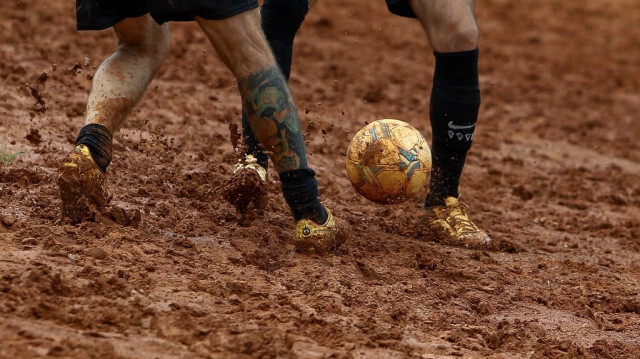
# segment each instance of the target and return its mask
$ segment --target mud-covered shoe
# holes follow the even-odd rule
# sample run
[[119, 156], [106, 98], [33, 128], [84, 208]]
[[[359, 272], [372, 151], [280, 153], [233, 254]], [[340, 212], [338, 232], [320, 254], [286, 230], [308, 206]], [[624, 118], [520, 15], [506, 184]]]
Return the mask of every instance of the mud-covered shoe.
[[101, 212], [111, 199], [111, 195], [107, 187], [105, 175], [95, 162], [88, 148], [84, 145], [79, 145], [74, 148], [73, 152], [67, 155], [58, 170], [59, 174], [57, 179], [57, 183], [59, 187], [62, 204], [62, 216], [75, 223], [85, 220], [92, 220], [98, 212]]
[[456, 197], [448, 197], [445, 201], [445, 205], [429, 207], [425, 208], [426, 215], [424, 219], [426, 224], [429, 229], [437, 238], [441, 243], [475, 249], [490, 249], [493, 244], [491, 239], [485, 232], [480, 229], [472, 222], [467, 213], [468, 207], [460, 202]]
[[251, 155], [247, 155], [244, 160], [242, 160], [236, 165], [232, 175], [227, 181], [223, 189], [225, 199], [236, 207], [238, 212], [244, 214], [251, 208], [261, 210], [265, 208], [268, 202], [267, 179], [267, 173], [265, 169], [259, 165], [255, 157]]
[[296, 222], [296, 232], [295, 247], [298, 252], [308, 254], [325, 254], [339, 248], [347, 239], [351, 233], [351, 229], [348, 222], [334, 217], [328, 208], [325, 207], [328, 217], [324, 224], [318, 224], [313, 221], [308, 219], [303, 219]]

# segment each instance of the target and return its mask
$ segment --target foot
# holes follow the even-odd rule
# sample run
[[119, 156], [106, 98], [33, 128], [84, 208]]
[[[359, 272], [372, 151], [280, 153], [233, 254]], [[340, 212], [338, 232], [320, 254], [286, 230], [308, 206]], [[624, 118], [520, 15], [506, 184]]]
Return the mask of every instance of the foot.
[[325, 254], [335, 250], [351, 235], [351, 229], [348, 222], [334, 217], [328, 208], [325, 207], [328, 217], [324, 224], [318, 224], [312, 220], [306, 219], [299, 220], [296, 224], [296, 236], [295, 245], [297, 251], [306, 254]]
[[443, 206], [436, 206], [425, 208], [426, 216], [425, 220], [427, 226], [436, 236], [438, 240], [442, 243], [474, 249], [489, 249], [492, 245], [492, 241], [490, 237], [473, 223], [466, 212], [468, 207], [460, 203], [458, 199], [454, 197], [447, 197]]
[[106, 176], [95, 163], [88, 148], [84, 145], [79, 145], [69, 154], [65, 158], [58, 171], [59, 175], [57, 181], [59, 187], [62, 204], [62, 216], [74, 223], [80, 222], [84, 220], [92, 220], [98, 212], [102, 212], [111, 199], [111, 195], [106, 184]]
[[267, 173], [265, 169], [257, 163], [255, 157], [251, 155], [247, 155], [245, 159], [236, 165], [232, 176], [228, 179], [224, 189], [224, 198], [233, 205], [235, 206], [238, 212], [244, 214], [248, 212], [249, 208], [258, 209], [264, 209], [268, 202], [268, 196], [266, 183]]

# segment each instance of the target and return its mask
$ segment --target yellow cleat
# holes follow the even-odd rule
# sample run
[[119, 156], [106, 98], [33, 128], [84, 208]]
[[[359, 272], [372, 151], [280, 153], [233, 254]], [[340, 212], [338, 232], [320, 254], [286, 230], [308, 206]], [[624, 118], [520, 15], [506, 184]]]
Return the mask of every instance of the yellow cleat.
[[475, 249], [490, 249], [493, 244], [490, 237], [473, 223], [466, 212], [468, 207], [460, 203], [458, 199], [454, 197], [448, 197], [445, 201], [445, 205], [425, 208], [426, 214], [425, 220], [427, 226], [436, 236], [441, 243]]
[[93, 159], [89, 150], [85, 145], [80, 145], [75, 147], [73, 152], [66, 156], [58, 171], [59, 175], [57, 181], [59, 187], [62, 204], [62, 214], [63, 218], [67, 218], [74, 223], [93, 219], [97, 213], [102, 211], [111, 200], [111, 196], [106, 184], [106, 176], [96, 164]]
[[320, 225], [311, 220], [307, 219], [299, 220], [296, 224], [296, 236], [295, 245], [297, 251], [306, 254], [324, 254], [336, 250], [350, 236], [351, 230], [349, 223], [340, 219], [334, 218], [329, 209], [325, 207], [328, 217], [325, 223]]
[[245, 169], [247, 169], [255, 172], [261, 180], [262, 182], [266, 182], [267, 176], [266, 169], [259, 165], [256, 158], [252, 155], [248, 154], [243, 161], [241, 161], [236, 165], [234, 169], [233, 174], [235, 174]]

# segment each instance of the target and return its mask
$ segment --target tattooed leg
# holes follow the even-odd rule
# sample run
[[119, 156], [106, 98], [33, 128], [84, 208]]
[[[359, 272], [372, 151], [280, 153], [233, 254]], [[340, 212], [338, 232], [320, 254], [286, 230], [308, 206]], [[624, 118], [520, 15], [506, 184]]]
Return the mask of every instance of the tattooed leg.
[[260, 11], [256, 9], [222, 20], [196, 19], [209, 38], [220, 57], [236, 77], [243, 100], [243, 109], [246, 114], [250, 127], [264, 150], [270, 153], [271, 159], [279, 173], [307, 167], [307, 163], [304, 142], [298, 119], [297, 111], [285, 79], [278, 67], [260, 27]]
[[239, 88], [243, 98], [243, 108], [247, 116], [248, 121], [253, 131], [265, 150], [271, 153], [271, 158], [278, 172], [282, 172], [307, 167], [306, 155], [303, 136], [301, 132], [296, 109], [291, 95], [280, 70], [275, 66], [268, 69], [259, 71], [239, 81]]
[[[302, 0], [265, 0], [261, 8], [262, 22], [262, 28], [270, 47], [274, 54], [279, 67], [288, 81], [291, 69], [294, 38], [308, 11], [314, 1]], [[246, 151], [246, 155], [252, 155], [257, 159], [259, 164], [266, 169], [268, 165], [268, 157], [258, 143], [259, 142], [252, 130], [246, 114], [243, 110], [242, 122], [243, 134], [245, 139]]]
[[235, 75], [243, 101], [243, 109], [246, 114], [250, 126], [264, 150], [268, 151], [276, 169], [279, 173], [284, 197], [293, 212], [295, 220], [308, 219], [320, 224], [328, 222], [328, 213], [318, 199], [319, 193], [314, 171], [308, 168], [305, 147], [294, 102], [283, 75], [278, 66], [260, 27], [260, 15], [257, 9], [222, 20], [207, 20], [200, 18], [196, 19], [207, 35], [222, 60]]

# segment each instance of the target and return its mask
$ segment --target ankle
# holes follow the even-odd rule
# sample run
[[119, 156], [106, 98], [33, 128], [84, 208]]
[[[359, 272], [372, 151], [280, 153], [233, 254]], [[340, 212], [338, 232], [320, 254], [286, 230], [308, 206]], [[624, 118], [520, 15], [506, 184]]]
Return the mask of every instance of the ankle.
[[294, 219], [296, 222], [303, 219], [307, 219], [312, 221], [318, 224], [323, 224], [327, 221], [328, 217], [328, 213], [325, 208], [319, 200], [315, 199], [311, 204], [300, 207], [295, 208], [291, 207], [292, 212], [294, 216]]
[[111, 161], [112, 157], [112, 134], [105, 126], [98, 124], [86, 124], [80, 131], [75, 143], [76, 146], [83, 145], [87, 146], [96, 165], [104, 172], [105, 172]]
[[317, 182], [314, 177], [315, 173], [312, 169], [306, 168], [282, 172], [280, 175], [281, 184], [284, 197], [292, 212], [295, 220], [308, 219], [320, 224], [325, 223], [328, 215], [324, 207], [318, 199], [319, 193]]
[[436, 189], [432, 189], [428, 194], [425, 199], [423, 203], [423, 208], [428, 208], [438, 206], [444, 206], [446, 203], [446, 199], [451, 197], [458, 198], [459, 196], [457, 189], [454, 191], [448, 190], [450, 191], [444, 191]]

